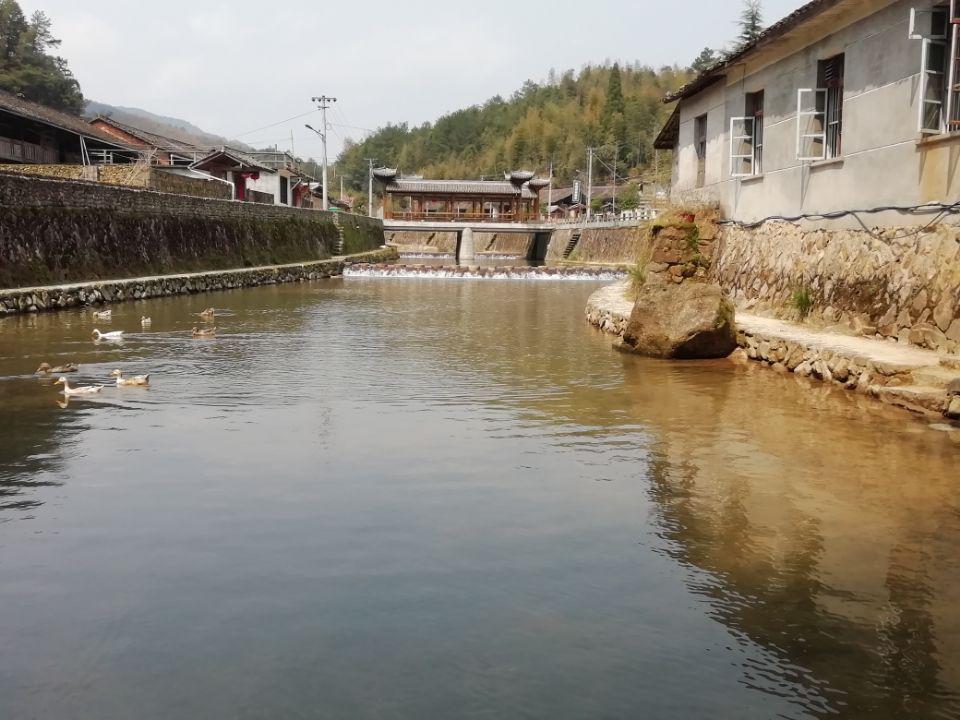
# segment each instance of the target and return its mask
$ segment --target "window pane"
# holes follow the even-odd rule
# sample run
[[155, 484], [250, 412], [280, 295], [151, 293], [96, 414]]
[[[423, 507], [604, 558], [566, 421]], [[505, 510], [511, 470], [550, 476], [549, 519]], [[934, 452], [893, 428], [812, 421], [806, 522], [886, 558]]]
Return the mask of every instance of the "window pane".
[[929, 71], [943, 72], [946, 67], [945, 55], [946, 57], [946, 44], [941, 42], [930, 42], [928, 45], [927, 67], [925, 69]]
[[942, 104], [938, 103], [924, 103], [924, 109], [923, 128], [930, 130], [939, 130], [941, 123]]

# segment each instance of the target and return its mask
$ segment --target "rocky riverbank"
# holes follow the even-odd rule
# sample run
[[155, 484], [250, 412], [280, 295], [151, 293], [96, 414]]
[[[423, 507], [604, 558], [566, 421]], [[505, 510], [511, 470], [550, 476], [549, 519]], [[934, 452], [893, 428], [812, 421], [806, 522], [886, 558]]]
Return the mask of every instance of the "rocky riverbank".
[[[731, 356], [734, 361], [761, 361], [776, 371], [820, 381], [870, 395], [883, 401], [915, 412], [960, 420], [960, 357], [938, 353], [905, 344], [851, 336], [809, 328], [793, 323], [738, 312], [736, 316], [738, 350]], [[585, 314], [589, 323], [614, 336], [623, 336], [633, 308], [627, 281], [598, 289], [588, 300]]]
[[49, 286], [0, 290], [0, 315], [48, 311], [83, 306], [91, 306], [156, 297], [323, 279], [343, 274], [345, 269], [357, 264], [382, 263], [396, 257], [396, 251], [390, 248], [312, 262], [204, 272], [144, 277]]

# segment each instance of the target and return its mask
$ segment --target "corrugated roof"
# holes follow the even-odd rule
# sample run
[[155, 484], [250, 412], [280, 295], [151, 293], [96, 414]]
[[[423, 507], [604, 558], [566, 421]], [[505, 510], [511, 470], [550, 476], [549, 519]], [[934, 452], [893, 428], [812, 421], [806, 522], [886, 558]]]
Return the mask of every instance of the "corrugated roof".
[[440, 193], [479, 194], [492, 196], [497, 195], [534, 199], [538, 196], [525, 185], [519, 186], [507, 181], [477, 181], [405, 179], [401, 178], [386, 184], [386, 191], [393, 193]]
[[191, 155], [196, 153], [207, 152], [207, 149], [201, 148], [186, 142], [156, 134], [128, 124], [120, 122], [108, 116], [101, 115], [89, 122], [92, 124], [99, 121], [112, 126], [163, 152], [181, 153]]
[[663, 102], [667, 103], [691, 96], [722, 78], [726, 70], [754, 51], [771, 43], [802, 23], [831, 8], [845, 0], [812, 0], [760, 33], [754, 41], [742, 47], [732, 54], [705, 70], [692, 81], [664, 97]]
[[91, 139], [108, 144], [118, 149], [133, 149], [104, 132], [90, 125], [86, 120], [25, 99], [8, 92], [0, 90], [0, 110], [4, 111]]
[[679, 103], [674, 109], [666, 123], [654, 141], [653, 145], [654, 149], [671, 150], [675, 147], [679, 137], [680, 117]]
[[189, 166], [193, 168], [198, 168], [208, 164], [213, 161], [222, 157], [234, 163], [241, 168], [248, 168], [255, 171], [261, 171], [271, 173], [276, 173], [275, 169], [265, 166], [246, 154], [233, 148], [226, 146], [222, 146], [209, 152], [209, 154]]

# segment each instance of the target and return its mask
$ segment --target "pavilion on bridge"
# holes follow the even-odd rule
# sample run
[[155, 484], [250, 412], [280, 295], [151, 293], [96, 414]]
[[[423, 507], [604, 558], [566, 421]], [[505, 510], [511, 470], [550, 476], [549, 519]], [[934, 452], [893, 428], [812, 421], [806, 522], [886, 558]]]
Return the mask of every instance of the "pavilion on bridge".
[[548, 180], [536, 178], [534, 172], [518, 171], [506, 173], [504, 181], [430, 180], [400, 177], [395, 169], [379, 168], [373, 174], [384, 186], [383, 219], [412, 220], [496, 222], [521, 222], [534, 221], [540, 218], [540, 191], [549, 184]]

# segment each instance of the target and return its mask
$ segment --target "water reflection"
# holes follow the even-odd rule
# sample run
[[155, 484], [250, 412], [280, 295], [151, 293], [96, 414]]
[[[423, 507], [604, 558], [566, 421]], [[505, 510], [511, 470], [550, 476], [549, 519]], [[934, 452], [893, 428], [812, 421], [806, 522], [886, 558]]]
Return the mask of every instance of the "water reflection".
[[[713, 618], [775, 653], [777, 660], [757, 666], [752, 659], [743, 661], [760, 688], [772, 693], [788, 687], [795, 703], [819, 716], [902, 718], [956, 717], [960, 712], [957, 671], [960, 648], [956, 609], [960, 600], [960, 566], [954, 549], [960, 544], [960, 519], [951, 468], [955, 457], [936, 435], [907, 424], [908, 431], [882, 444], [869, 443], [857, 429], [836, 428], [813, 434], [816, 423], [802, 420], [815, 412], [845, 411], [849, 398], [799, 392], [791, 379], [761, 378], [781, 384], [785, 402], [760, 414], [746, 411], [742, 404], [710, 398], [709, 422], [722, 426], [717, 440], [704, 447], [694, 427], [679, 428], [664, 418], [650, 475], [650, 493], [656, 507], [654, 517], [669, 556], [692, 569], [688, 586], [706, 601]], [[627, 381], [644, 387], [646, 408], [676, 407], [692, 384], [672, 382], [649, 384], [642, 363], [626, 362]], [[878, 426], [889, 433], [897, 421], [892, 415]], [[703, 405], [705, 387], [687, 402]], [[918, 477], [915, 464], [922, 457], [924, 472]]]

